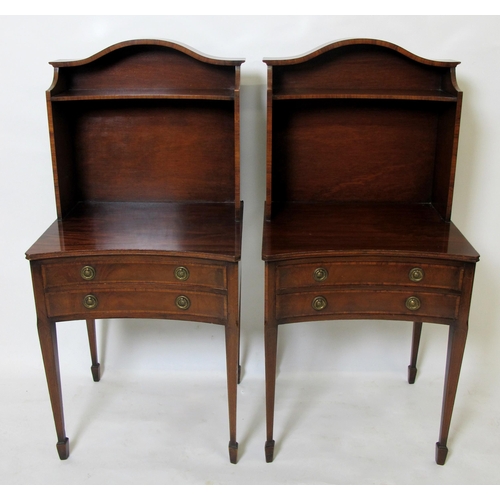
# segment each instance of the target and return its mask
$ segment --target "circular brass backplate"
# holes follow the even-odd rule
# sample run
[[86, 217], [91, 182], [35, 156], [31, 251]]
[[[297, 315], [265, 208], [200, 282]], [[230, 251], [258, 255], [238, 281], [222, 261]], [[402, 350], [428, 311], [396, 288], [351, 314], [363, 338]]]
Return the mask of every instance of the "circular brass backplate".
[[326, 280], [328, 277], [328, 271], [324, 268], [318, 268], [314, 270], [313, 275], [313, 279], [318, 282], [322, 282]]
[[409, 273], [409, 279], [414, 282], [420, 282], [424, 277], [424, 271], [420, 268], [416, 267], [418, 268], [412, 268]]
[[83, 267], [82, 268], [80, 274], [83, 279], [89, 281], [94, 279], [96, 274], [95, 269], [91, 266], [87, 265]]
[[407, 298], [405, 304], [407, 308], [408, 309], [412, 311], [418, 310], [421, 306], [421, 302], [419, 298], [414, 296], [410, 296], [412, 297]]
[[189, 309], [189, 308], [191, 304], [190, 300], [187, 296], [181, 295], [177, 297], [175, 302], [176, 306], [180, 309], [185, 310]]
[[183, 266], [178, 266], [174, 271], [175, 278], [181, 281], [185, 281], [189, 278], [190, 274], [188, 268], [187, 268]]
[[88, 309], [93, 309], [97, 307], [98, 303], [98, 302], [97, 298], [93, 295], [89, 294], [84, 297], [83, 302], [84, 307], [86, 307]]
[[313, 299], [312, 304], [311, 304], [313, 309], [317, 311], [320, 311], [326, 308], [328, 303], [327, 302], [326, 298], [322, 296], [318, 296]]

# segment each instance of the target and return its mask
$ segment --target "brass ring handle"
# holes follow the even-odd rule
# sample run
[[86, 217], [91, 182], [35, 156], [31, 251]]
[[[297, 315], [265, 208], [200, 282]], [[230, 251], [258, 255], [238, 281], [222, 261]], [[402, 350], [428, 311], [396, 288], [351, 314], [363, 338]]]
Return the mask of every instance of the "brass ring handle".
[[94, 279], [96, 274], [96, 273], [95, 269], [91, 266], [87, 265], [81, 268], [80, 274], [83, 279], [89, 281]]
[[328, 271], [324, 268], [318, 268], [314, 270], [313, 275], [313, 279], [318, 282], [322, 282], [326, 280], [328, 277]]
[[424, 277], [424, 271], [420, 268], [416, 267], [418, 268], [412, 268], [409, 273], [409, 279], [414, 282], [420, 282]]
[[326, 308], [328, 304], [326, 298], [322, 296], [318, 296], [313, 299], [313, 300], [311, 304], [312, 308], [317, 311], [320, 311]]
[[405, 304], [408, 310], [415, 311], [417, 310], [421, 307], [421, 303], [420, 299], [414, 296], [410, 296], [412, 297], [407, 298]]
[[97, 298], [93, 295], [89, 294], [84, 297], [83, 302], [84, 307], [86, 307], [88, 309], [93, 309], [97, 307], [98, 303], [98, 302]]
[[189, 278], [190, 274], [189, 269], [183, 266], [179, 266], [174, 270], [174, 274], [175, 278], [181, 281], [185, 281]]
[[182, 310], [186, 310], [190, 308], [191, 303], [190, 299], [187, 296], [181, 295], [176, 298], [175, 303], [178, 308]]

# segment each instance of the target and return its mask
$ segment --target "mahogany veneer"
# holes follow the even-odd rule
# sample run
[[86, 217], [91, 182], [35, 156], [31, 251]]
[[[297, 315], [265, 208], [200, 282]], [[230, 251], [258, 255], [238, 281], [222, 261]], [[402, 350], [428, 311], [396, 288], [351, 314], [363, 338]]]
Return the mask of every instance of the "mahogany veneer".
[[440, 434], [436, 449], [436, 463], [443, 465], [446, 459], [449, 429], [467, 333], [474, 272], [479, 255], [450, 220], [462, 96], [455, 79], [456, 62], [433, 61], [416, 56], [391, 43], [368, 39], [353, 39], [329, 44], [303, 56], [290, 59], [264, 59], [268, 67], [267, 134], [267, 187], [262, 256], [266, 263], [265, 328], [267, 440], [265, 445], [266, 461], [273, 461], [275, 442], [273, 438], [278, 324], [339, 319], [379, 319], [413, 321], [413, 336], [408, 381], [415, 383], [418, 349], [423, 321], [450, 325], [448, 353]]
[[55, 72], [53, 84], [47, 92], [47, 101], [58, 218], [26, 253], [31, 265], [39, 335], [58, 439], [57, 448], [61, 460], [69, 457], [69, 442], [65, 431], [55, 325], [57, 321], [86, 320], [92, 360], [92, 374], [95, 381], [101, 379], [96, 344], [95, 318], [160, 318], [214, 323], [225, 326], [230, 437], [229, 448], [230, 462], [237, 462], [236, 419], [236, 392], [239, 379], [239, 269], [243, 204], [239, 198], [239, 83], [241, 60], [214, 59], [172, 42], [156, 40], [134, 40], [114, 45], [85, 60], [52, 62]]

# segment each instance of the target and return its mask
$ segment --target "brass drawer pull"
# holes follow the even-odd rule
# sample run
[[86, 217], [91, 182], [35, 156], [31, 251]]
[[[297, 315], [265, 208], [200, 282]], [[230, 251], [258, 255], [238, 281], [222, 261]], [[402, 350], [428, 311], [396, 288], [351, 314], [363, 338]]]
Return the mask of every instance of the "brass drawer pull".
[[326, 280], [328, 277], [328, 271], [324, 268], [318, 268], [314, 270], [313, 275], [313, 279], [318, 282], [322, 282]]
[[421, 300], [414, 296], [412, 296], [408, 298], [407, 299], [405, 304], [408, 310], [414, 311], [418, 310], [421, 306]]
[[178, 308], [182, 310], [188, 310], [191, 304], [190, 300], [187, 296], [181, 295], [176, 298], [176, 299], [175, 303]]
[[313, 299], [312, 304], [311, 304], [313, 309], [317, 311], [320, 311], [326, 308], [328, 304], [326, 298], [322, 296], [318, 296]]
[[83, 279], [89, 281], [94, 279], [96, 274], [95, 269], [91, 266], [86, 266], [82, 267], [80, 274]]
[[185, 281], [189, 278], [190, 274], [188, 269], [187, 268], [183, 266], [178, 266], [174, 271], [175, 278], [181, 281]]
[[409, 273], [409, 279], [414, 282], [420, 282], [424, 277], [424, 271], [420, 268], [416, 267], [418, 268], [412, 268]]
[[98, 303], [98, 302], [97, 298], [93, 295], [89, 294], [84, 297], [83, 302], [84, 307], [86, 307], [88, 309], [93, 309], [97, 307]]

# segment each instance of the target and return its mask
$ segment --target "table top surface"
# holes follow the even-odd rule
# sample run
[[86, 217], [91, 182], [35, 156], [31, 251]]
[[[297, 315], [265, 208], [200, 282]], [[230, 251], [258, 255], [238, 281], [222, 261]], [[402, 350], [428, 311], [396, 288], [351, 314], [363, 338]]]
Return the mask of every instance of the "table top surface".
[[28, 260], [48, 258], [99, 255], [143, 255], [178, 256], [210, 259], [235, 262], [240, 260], [242, 222], [235, 220], [235, 205], [230, 203], [137, 203], [115, 202], [108, 203], [91, 202], [93, 203], [79, 203], [63, 220], [56, 220], [26, 253]]
[[290, 203], [273, 206], [273, 219], [264, 223], [263, 247], [262, 258], [266, 261], [315, 257], [395, 257], [428, 258], [477, 262], [480, 256], [453, 223], [444, 221], [432, 205], [427, 204], [299, 203]]

